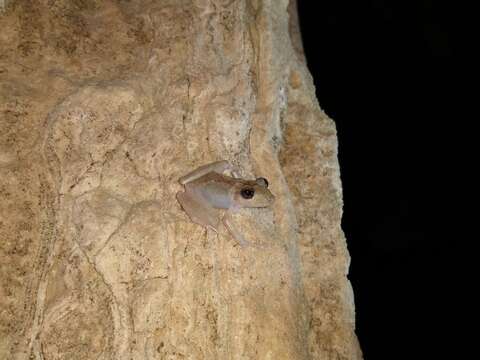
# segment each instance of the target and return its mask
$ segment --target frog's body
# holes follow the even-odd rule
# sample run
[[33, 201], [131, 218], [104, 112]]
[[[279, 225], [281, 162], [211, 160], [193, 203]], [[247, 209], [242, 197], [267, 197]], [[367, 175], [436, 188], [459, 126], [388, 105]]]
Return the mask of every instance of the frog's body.
[[185, 176], [178, 181], [185, 187], [185, 191], [177, 192], [177, 198], [182, 207], [193, 222], [212, 229], [218, 232], [219, 227], [222, 222], [233, 237], [242, 245], [247, 244], [242, 235], [230, 225], [229, 214], [241, 208], [247, 207], [258, 208], [270, 206], [274, 201], [274, 195], [269, 191], [267, 179], [259, 178], [255, 180], [245, 180], [224, 175], [223, 172], [228, 170], [233, 172], [233, 167], [226, 161], [219, 161], [214, 163], [202, 166]]

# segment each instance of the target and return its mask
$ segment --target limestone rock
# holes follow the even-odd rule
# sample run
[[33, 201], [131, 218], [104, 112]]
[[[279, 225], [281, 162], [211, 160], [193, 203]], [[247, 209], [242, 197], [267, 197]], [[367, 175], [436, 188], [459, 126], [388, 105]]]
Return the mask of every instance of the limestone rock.
[[[319, 108], [302, 52], [294, 3], [285, 0], [187, 1], [11, 0], [0, 14], [0, 359], [361, 359], [361, 354], [354, 332], [353, 296], [347, 277], [349, 258], [340, 224], [342, 205], [335, 125]], [[277, 200], [271, 209], [244, 209], [233, 219], [246, 238], [264, 248], [240, 248], [224, 230], [216, 234], [190, 222], [174, 197], [180, 187], [176, 180], [198, 166], [225, 158], [241, 168], [245, 178], [266, 177]]]

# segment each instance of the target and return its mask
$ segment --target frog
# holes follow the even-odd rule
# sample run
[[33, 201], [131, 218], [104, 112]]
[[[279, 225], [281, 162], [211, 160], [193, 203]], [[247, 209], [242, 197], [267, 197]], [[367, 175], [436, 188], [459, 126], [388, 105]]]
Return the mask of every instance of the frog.
[[[231, 236], [241, 247], [252, 246], [233, 225], [231, 215], [243, 208], [269, 208], [274, 203], [275, 197], [269, 189], [269, 183], [266, 178], [260, 177], [253, 180], [249, 180], [238, 177], [239, 169], [226, 160], [221, 160], [201, 166], [179, 179], [179, 183], [184, 186], [184, 190], [177, 192], [176, 197], [182, 208], [193, 222], [218, 233], [222, 223]], [[231, 176], [225, 175], [225, 172], [230, 172]]]

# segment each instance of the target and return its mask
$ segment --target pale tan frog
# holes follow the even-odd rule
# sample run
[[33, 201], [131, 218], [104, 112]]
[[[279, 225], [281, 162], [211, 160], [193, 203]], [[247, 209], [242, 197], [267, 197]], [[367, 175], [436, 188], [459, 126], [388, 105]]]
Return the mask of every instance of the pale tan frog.
[[224, 160], [202, 166], [179, 179], [180, 184], [184, 185], [186, 191], [181, 191], [176, 194], [177, 199], [186, 213], [193, 222], [218, 232], [221, 221], [230, 234], [240, 245], [245, 246], [249, 244], [244, 238], [242, 234], [233, 227], [230, 220], [230, 214], [242, 208], [260, 208], [269, 207], [274, 201], [274, 196], [268, 188], [268, 181], [264, 178], [258, 178], [254, 180], [246, 180], [224, 175], [223, 172], [230, 171], [235, 177], [235, 168]]

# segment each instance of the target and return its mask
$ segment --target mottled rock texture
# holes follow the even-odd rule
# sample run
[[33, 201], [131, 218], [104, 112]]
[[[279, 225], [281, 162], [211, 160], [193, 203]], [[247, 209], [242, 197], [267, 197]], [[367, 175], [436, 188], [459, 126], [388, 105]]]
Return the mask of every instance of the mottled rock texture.
[[[88, 0], [10, 0], [0, 18], [0, 359], [361, 359], [361, 354], [354, 332], [353, 296], [347, 277], [349, 258], [340, 224], [342, 205], [335, 125], [319, 108], [302, 51], [294, 5], [285, 0], [192, 1]], [[244, 178], [267, 177], [277, 201], [271, 209], [243, 209], [233, 220], [246, 238], [262, 247], [241, 248], [223, 230], [218, 234], [191, 223], [175, 199], [178, 178], [200, 165], [223, 158], [242, 168]]]

